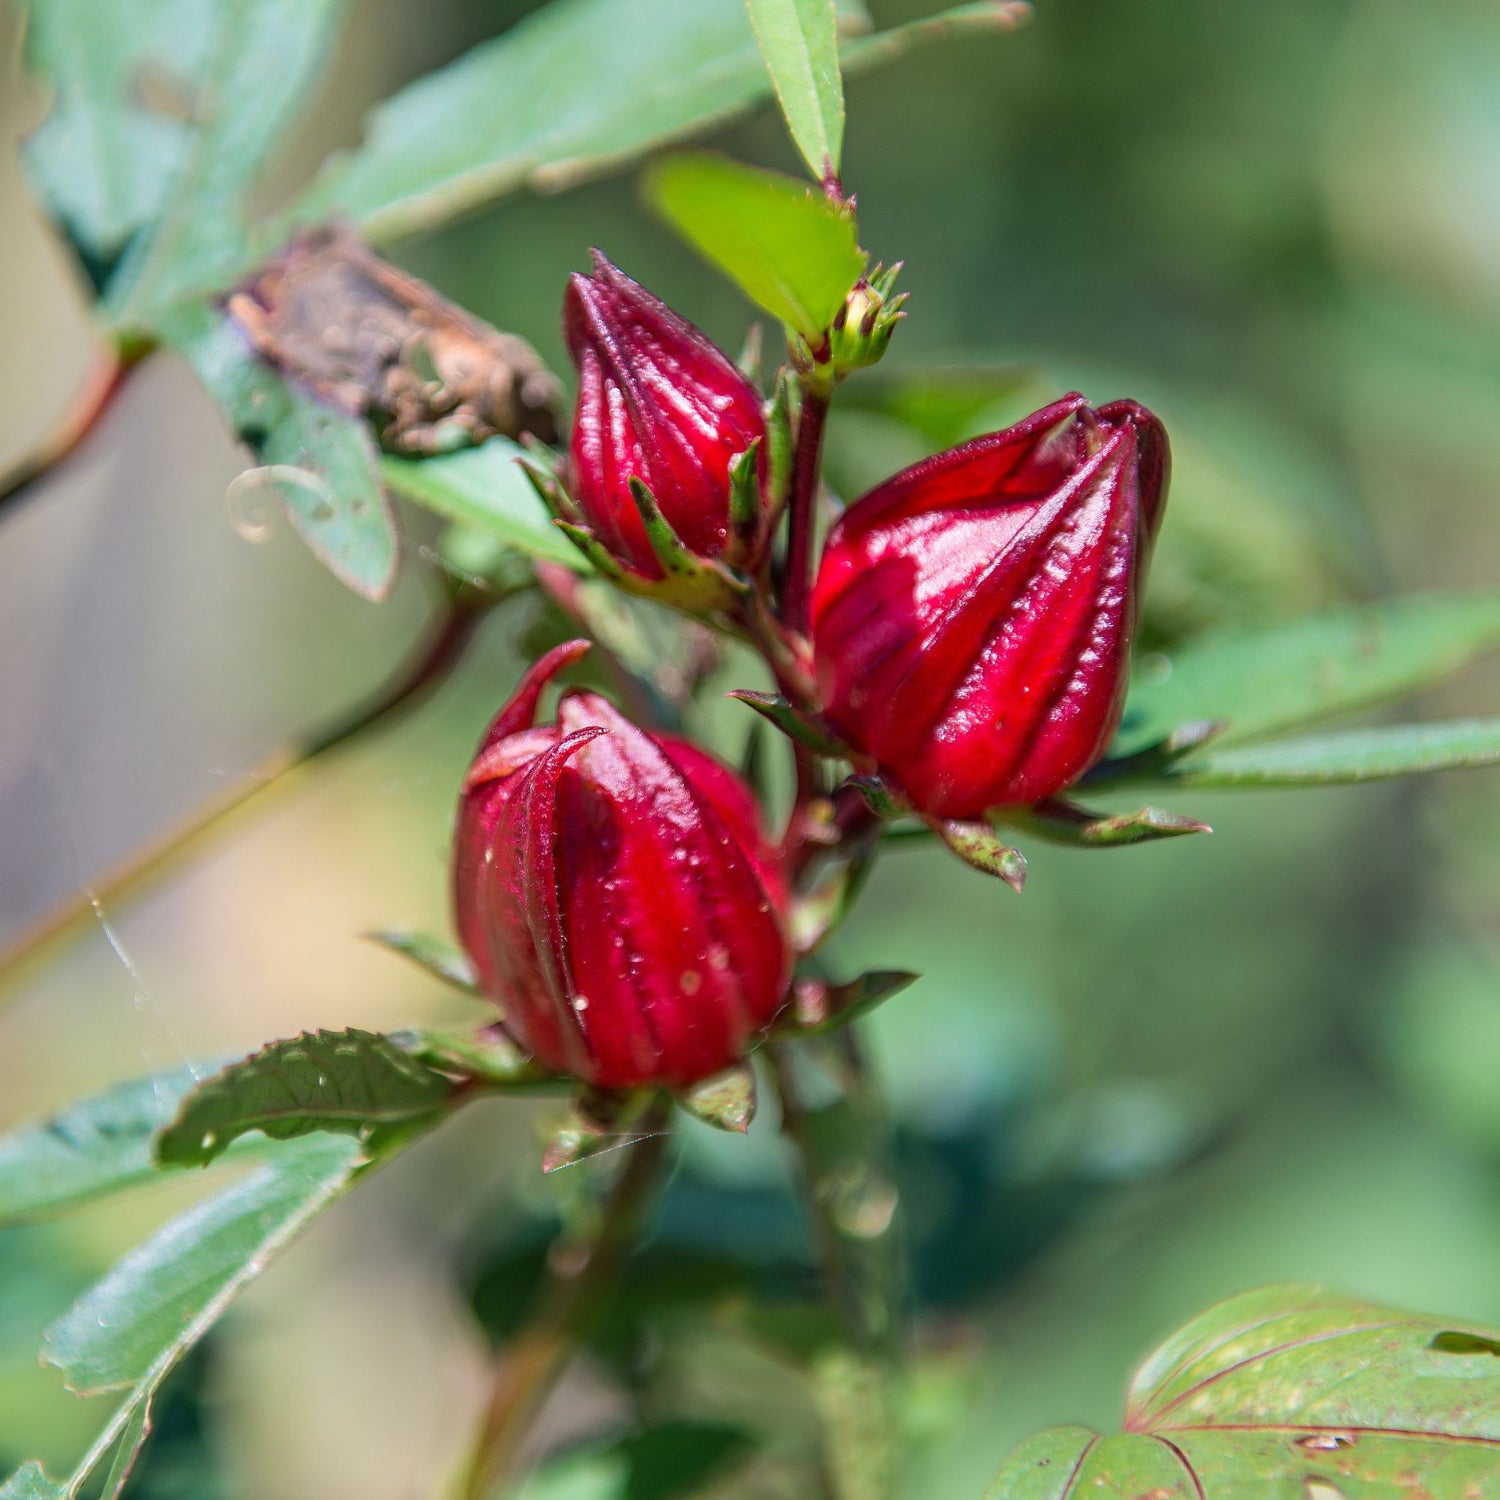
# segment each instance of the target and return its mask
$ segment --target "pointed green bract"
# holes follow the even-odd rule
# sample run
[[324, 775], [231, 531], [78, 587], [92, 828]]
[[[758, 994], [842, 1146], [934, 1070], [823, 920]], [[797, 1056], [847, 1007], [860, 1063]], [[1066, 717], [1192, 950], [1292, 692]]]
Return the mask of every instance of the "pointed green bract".
[[835, 0], [746, 0], [751, 22], [791, 135], [817, 181], [836, 178], [840, 168], [845, 114], [839, 62]]
[[1315, 1500], [1405, 1493], [1493, 1500], [1500, 1495], [1500, 1330], [1373, 1306], [1317, 1287], [1291, 1286], [1245, 1294], [1208, 1311], [1158, 1348], [1131, 1383], [1123, 1434], [1105, 1437], [1075, 1426], [1040, 1434], [1013, 1453], [987, 1494], [987, 1500], [1067, 1500], [1071, 1497], [1134, 1500], [1146, 1493], [1191, 1500], [1201, 1496], [1255, 1495], [1274, 1500]]
[[464, 952], [450, 944], [422, 933], [392, 930], [367, 933], [370, 940], [406, 958], [436, 978], [467, 993], [473, 994], [479, 991], [477, 970]]
[[654, 210], [701, 254], [737, 284], [746, 296], [816, 346], [866, 265], [852, 211], [831, 201], [817, 189], [789, 178], [740, 165], [722, 156], [699, 152], [668, 157], [649, 170], [644, 179], [644, 194]]

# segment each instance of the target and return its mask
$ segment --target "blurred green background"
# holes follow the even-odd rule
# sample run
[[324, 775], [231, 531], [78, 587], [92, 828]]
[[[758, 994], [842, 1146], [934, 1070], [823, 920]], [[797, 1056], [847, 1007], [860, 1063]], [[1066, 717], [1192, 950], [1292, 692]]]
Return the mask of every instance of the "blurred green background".
[[[1397, 1305], [1500, 1318], [1500, 778], [1479, 773], [1356, 790], [1182, 797], [1214, 837], [1103, 855], [1037, 850], [1023, 899], [932, 852], [893, 854], [830, 956], [841, 968], [903, 966], [925, 976], [872, 1025], [896, 1116], [921, 1362], [908, 1417], [921, 1443], [910, 1496], [975, 1497], [1012, 1442], [1044, 1423], [1114, 1423], [1127, 1373], [1153, 1342], [1218, 1296], [1279, 1279], [1320, 1279]], [[1153, 651], [1217, 623], [1266, 621], [1344, 598], [1500, 580], [1500, 14], [1490, 0], [1039, 1], [1034, 23], [1013, 36], [935, 49], [851, 85], [845, 183], [857, 193], [865, 248], [905, 264], [911, 311], [880, 374], [849, 390], [830, 431], [829, 477], [848, 495], [930, 448], [1008, 420], [1066, 388], [1145, 400], [1168, 420], [1179, 462], [1149, 610]], [[241, 462], [186, 370], [163, 357], [148, 367], [87, 453], [0, 529], [0, 943], [245, 771], [267, 747], [358, 699], [418, 633], [433, 569], [419, 545], [394, 602], [374, 608], [337, 587], [283, 528], [260, 548], [235, 534], [221, 497]], [[357, 935], [393, 923], [443, 930], [450, 803], [476, 736], [515, 678], [526, 609], [494, 615], [470, 661], [426, 711], [280, 788], [168, 881], [115, 910], [0, 992], [0, 1125], [8, 1126], [115, 1079], [307, 1028], [472, 1018], [472, 1011]], [[515, 1317], [560, 1187], [538, 1182], [532, 1112], [512, 1103], [481, 1106], [356, 1193], [258, 1284], [176, 1384], [139, 1496], [394, 1500], [435, 1493], [484, 1388], [485, 1336]], [[641, 211], [629, 177], [554, 197], [522, 197], [396, 252], [396, 259], [561, 365], [560, 288], [593, 243], [734, 349], [750, 310]], [[39, 1329], [111, 1258], [193, 1193], [174, 1184], [68, 1221], [0, 1236], [0, 1469], [31, 1455], [65, 1466], [103, 1419], [34, 1363]], [[662, 1287], [729, 1302], [748, 1284], [790, 1295], [807, 1276], [801, 1228], [769, 1117], [745, 1143], [694, 1133], [653, 1242]], [[60, 410], [87, 363], [88, 325], [69, 265], [30, 206], [8, 148], [0, 161], [0, 464], [19, 456]], [[619, 1349], [603, 1340], [548, 1409], [542, 1445], [609, 1424], [644, 1368], [673, 1413], [778, 1422], [778, 1374], [661, 1292]], [[276, 165], [282, 191], [357, 133], [369, 104], [531, 8], [476, 0], [362, 0], [312, 111]], [[14, 63], [15, 17], [0, 11], [7, 40], [0, 113], [11, 143], [46, 107]], [[767, 110], [718, 140], [743, 159], [795, 169], [780, 122]], [[1429, 697], [1430, 713], [1494, 712], [1500, 674], [1491, 664]], [[798, 1438], [783, 1444], [722, 1494], [783, 1495]], [[876, 0], [882, 22], [919, 12], [912, 0]], [[715, 709], [710, 721], [736, 751], [741, 721]]]

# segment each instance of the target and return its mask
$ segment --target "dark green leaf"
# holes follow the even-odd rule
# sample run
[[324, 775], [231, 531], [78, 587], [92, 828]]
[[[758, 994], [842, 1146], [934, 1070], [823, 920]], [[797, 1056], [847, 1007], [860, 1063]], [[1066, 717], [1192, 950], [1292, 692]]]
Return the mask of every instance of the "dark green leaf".
[[529, 556], [558, 563], [577, 571], [588, 571], [584, 558], [551, 521], [545, 506], [516, 460], [525, 456], [520, 446], [504, 437], [493, 438], [477, 447], [419, 461], [387, 456], [380, 461], [386, 483], [397, 493], [453, 521], [462, 522]]
[[866, 265], [852, 211], [833, 203], [815, 188], [778, 175], [749, 168], [710, 153], [687, 153], [663, 159], [645, 175], [644, 192], [652, 207], [708, 260], [736, 282], [749, 298], [816, 345]]
[[1415, 1494], [1493, 1500], [1500, 1487], [1500, 1331], [1384, 1309], [1314, 1287], [1278, 1287], [1234, 1298], [1197, 1318], [1150, 1357], [1130, 1387], [1124, 1434], [1101, 1437], [1077, 1426], [1040, 1434], [1012, 1454], [989, 1492], [989, 1500], [1137, 1499], [1147, 1493], [1169, 1500], [1242, 1495], [1275, 1500], [1332, 1500]]
[[184, 1068], [125, 1083], [91, 1099], [76, 1104], [43, 1123], [17, 1130], [0, 1139], [0, 1224], [61, 1212], [151, 1179], [158, 1171], [152, 1155], [152, 1137], [173, 1118], [183, 1098], [220, 1064], [214, 1063], [195, 1069]]
[[28, 63], [57, 90], [52, 111], [26, 147], [29, 175], [50, 213], [64, 226], [105, 291], [112, 322], [136, 328], [151, 327], [156, 313], [189, 288], [218, 284], [239, 258], [246, 242], [238, 203], [286, 126], [306, 100], [345, 0], [31, 0], [28, 10]]
[[357, 1030], [308, 1034], [271, 1044], [199, 1086], [183, 1103], [173, 1123], [157, 1138], [157, 1156], [163, 1165], [200, 1165], [211, 1161], [237, 1137], [255, 1129], [277, 1140], [325, 1130], [365, 1136], [431, 1119], [452, 1093], [449, 1081], [382, 1036]]
[[840, 167], [845, 115], [838, 49], [835, 0], [746, 0], [752, 24], [790, 132], [814, 176], [819, 181], [836, 176]]
[[1270, 629], [1204, 639], [1164, 658], [1147, 658], [1139, 664], [1114, 754], [1129, 754], [1164, 738], [1189, 721], [1223, 720], [1227, 726], [1218, 743], [1240, 742], [1357, 711], [1415, 691], [1448, 675], [1482, 652], [1500, 644], [1500, 593], [1416, 596], [1363, 608], [1341, 609]]
[[[302, 1229], [348, 1188], [368, 1159], [357, 1141], [323, 1138], [289, 1144], [223, 1192], [181, 1214], [121, 1261], [46, 1332], [42, 1360], [60, 1369], [69, 1388], [84, 1397], [118, 1390], [128, 1393], [73, 1474], [63, 1493], [73, 1495], [113, 1450], [116, 1454], [103, 1495], [108, 1500], [117, 1494], [149, 1429], [151, 1403], [164, 1377], [220, 1317], [229, 1304]], [[53, 1492], [34, 1481], [17, 1496], [52, 1498]]]
[[1474, 720], [1435, 724], [1382, 727], [1198, 753], [1181, 760], [1170, 770], [1171, 779], [1202, 786], [1241, 787], [1273, 787], [1348, 784], [1440, 770], [1486, 766], [1500, 763], [1500, 720]]
[[322, 404], [288, 384], [254, 356], [227, 321], [204, 308], [175, 319], [168, 335], [183, 351], [239, 438], [254, 450], [263, 466], [240, 477], [230, 498], [232, 515], [254, 514], [254, 488], [265, 485], [321, 563], [350, 588], [373, 601], [386, 598], [395, 581], [399, 550], [394, 514], [380, 483], [374, 443], [366, 424]]
[[478, 988], [477, 972], [465, 953], [451, 944], [421, 933], [393, 930], [366, 934], [371, 940], [412, 961], [438, 979], [468, 993], [475, 993]]

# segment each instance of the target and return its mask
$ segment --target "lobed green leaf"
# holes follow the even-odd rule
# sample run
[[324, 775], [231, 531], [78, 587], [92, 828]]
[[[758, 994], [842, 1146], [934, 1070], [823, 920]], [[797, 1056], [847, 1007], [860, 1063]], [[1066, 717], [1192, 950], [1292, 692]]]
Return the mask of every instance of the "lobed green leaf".
[[1500, 1330], [1388, 1310], [1312, 1286], [1276, 1287], [1231, 1299], [1196, 1319], [1152, 1354], [1130, 1385], [1123, 1433], [1104, 1437], [1080, 1427], [1059, 1428], [1032, 1438], [1010, 1457], [988, 1493], [988, 1500], [1066, 1500], [1087, 1495], [1102, 1500], [1136, 1500], [1147, 1493], [1171, 1500], [1243, 1495], [1272, 1500], [1311, 1500], [1418, 1493], [1491, 1500], [1500, 1495]]
[[204, 1083], [187, 1096], [173, 1121], [157, 1138], [157, 1160], [164, 1165], [203, 1165], [213, 1160], [238, 1136], [257, 1130], [276, 1140], [325, 1130], [368, 1137], [433, 1119], [453, 1092], [449, 1080], [381, 1035], [352, 1029], [340, 1032], [322, 1031], [271, 1044]]
[[745, 295], [816, 346], [866, 265], [852, 209], [831, 202], [821, 191], [792, 179], [744, 166], [712, 153], [683, 153], [656, 164], [645, 176], [644, 192], [653, 209], [704, 256], [741, 288]]
[[838, 50], [837, 17], [834, 0], [746, 0], [751, 22], [790, 133], [817, 181], [837, 176], [840, 167], [845, 114]]

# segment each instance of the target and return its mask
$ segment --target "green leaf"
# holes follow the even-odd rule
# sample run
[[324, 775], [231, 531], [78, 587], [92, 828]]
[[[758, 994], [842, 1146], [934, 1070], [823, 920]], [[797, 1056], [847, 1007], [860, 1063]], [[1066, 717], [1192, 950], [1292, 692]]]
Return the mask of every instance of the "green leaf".
[[451, 1096], [451, 1082], [380, 1035], [352, 1029], [340, 1032], [322, 1031], [271, 1044], [199, 1086], [184, 1101], [174, 1121], [157, 1139], [157, 1159], [164, 1165], [202, 1165], [214, 1159], [237, 1137], [255, 1129], [276, 1140], [322, 1131], [368, 1136], [430, 1119]]
[[[740, 113], [771, 91], [742, 0], [555, 0], [502, 34], [395, 94], [374, 112], [363, 146], [329, 165], [292, 212], [300, 223], [340, 214], [358, 221], [367, 236], [380, 242], [429, 227], [519, 189], [557, 190], [622, 168], [656, 145], [689, 137]], [[859, 0], [840, 0], [840, 19], [852, 25], [868, 24]]]
[[27, 64], [55, 87], [54, 107], [25, 148], [29, 177], [50, 215], [65, 228], [104, 294], [110, 320], [118, 326], [152, 327], [155, 313], [189, 288], [221, 284], [227, 268], [238, 262], [246, 241], [239, 201], [288, 124], [307, 99], [346, 0], [32, 0], [28, 7]]
[[450, 520], [466, 524], [531, 557], [557, 563], [576, 571], [587, 571], [587, 564], [577, 548], [557, 529], [518, 460], [526, 458], [525, 450], [506, 437], [494, 437], [479, 446], [439, 457], [417, 460], [388, 456], [381, 459], [381, 471], [388, 485], [398, 494]]
[[845, 113], [837, 41], [837, 17], [833, 0], [746, 0], [751, 22], [792, 138], [818, 181], [836, 177], [840, 168]]
[[154, 1178], [159, 1173], [152, 1154], [152, 1136], [172, 1119], [181, 1102], [202, 1077], [219, 1065], [215, 1063], [197, 1069], [183, 1068], [128, 1082], [74, 1105], [42, 1123], [0, 1137], [0, 1224], [63, 1212]]
[[1271, 742], [1221, 751], [1207, 750], [1178, 761], [1169, 772], [1171, 779], [1205, 787], [1277, 787], [1348, 784], [1449, 769], [1480, 767], [1500, 763], [1500, 719], [1362, 729], [1302, 739]]
[[1080, 1427], [1059, 1428], [1031, 1439], [1011, 1456], [988, 1492], [988, 1500], [1134, 1500], [1147, 1493], [1174, 1500], [1255, 1495], [1256, 1500], [1343, 1500], [1401, 1495], [1468, 1496], [1481, 1500], [1500, 1495], [1500, 1330], [1396, 1312], [1312, 1287], [1277, 1287], [1236, 1297], [1200, 1316], [1151, 1355], [1131, 1385], [1122, 1434], [1102, 1437]]
[[302, 1229], [348, 1189], [368, 1160], [358, 1141], [323, 1137], [287, 1144], [226, 1190], [174, 1218], [153, 1237], [121, 1260], [46, 1332], [42, 1360], [60, 1369], [69, 1388], [84, 1397], [123, 1390], [125, 1397], [64, 1488], [50, 1487], [33, 1464], [10, 1481], [32, 1486], [15, 1490], [14, 1500], [53, 1500], [59, 1495], [73, 1496], [113, 1450], [117, 1453], [102, 1495], [108, 1500], [117, 1495], [150, 1428], [150, 1405], [167, 1374], [221, 1316], [231, 1302]]
[[380, 482], [375, 446], [365, 423], [323, 404], [286, 382], [256, 357], [226, 320], [200, 307], [171, 320], [167, 335], [185, 354], [238, 437], [253, 449], [263, 466], [237, 479], [229, 501], [232, 515], [251, 513], [255, 487], [265, 485], [319, 561], [352, 590], [373, 601], [383, 600], [393, 588], [400, 554], [394, 514]]
[[866, 265], [852, 211], [833, 203], [819, 190], [779, 175], [750, 168], [711, 153], [685, 153], [659, 161], [644, 177], [644, 192], [651, 207], [707, 259], [731, 278], [752, 301], [816, 345]]
[[1191, 721], [1222, 720], [1227, 726], [1215, 745], [1241, 742], [1360, 710], [1409, 694], [1448, 675], [1487, 649], [1500, 645], [1500, 592], [1415, 596], [1368, 607], [1336, 610], [1265, 630], [1224, 635], [1195, 642], [1166, 658], [1139, 662], [1114, 756], [1143, 749]]

